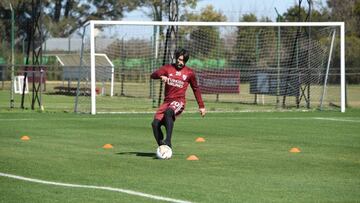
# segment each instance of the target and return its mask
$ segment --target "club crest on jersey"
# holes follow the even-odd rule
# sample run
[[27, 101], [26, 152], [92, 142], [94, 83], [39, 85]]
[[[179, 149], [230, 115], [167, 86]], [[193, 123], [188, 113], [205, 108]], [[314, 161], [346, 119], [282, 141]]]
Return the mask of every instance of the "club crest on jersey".
[[183, 80], [186, 80], [187, 76], [188, 75], [182, 75]]

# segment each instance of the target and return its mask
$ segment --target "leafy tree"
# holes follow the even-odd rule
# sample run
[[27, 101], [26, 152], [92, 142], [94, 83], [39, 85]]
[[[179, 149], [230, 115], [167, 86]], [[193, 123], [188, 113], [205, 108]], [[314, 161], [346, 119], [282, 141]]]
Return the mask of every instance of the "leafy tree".
[[345, 27], [346, 29], [347, 34], [360, 36], [359, 28], [360, 8], [360, 2], [357, 0], [349, 0], [345, 1], [337, 0], [327, 0], [327, 4], [330, 11], [331, 16], [330, 20], [335, 21], [344, 21], [346, 25]]
[[[221, 42], [220, 37], [220, 33], [219, 28], [215, 27], [207, 26], [201, 26], [197, 27], [193, 27], [186, 32], [190, 32], [190, 51], [196, 55], [199, 55], [199, 57], [210, 57], [215, 54], [216, 54]], [[183, 20], [192, 21], [213, 22], [217, 22], [226, 21], [226, 17], [219, 11], [215, 11], [213, 5], [209, 5], [202, 9], [200, 14], [192, 13], [186, 13]]]
[[[236, 42], [234, 49], [235, 49], [235, 55], [232, 57], [231, 66], [235, 68], [249, 68], [249, 66], [258, 67], [264, 68], [271, 64], [274, 58], [273, 56], [275, 52], [274, 51], [276, 48], [276, 42], [274, 41], [275, 37], [275, 33], [273, 29], [269, 28], [251, 27], [239, 27], [237, 31]], [[256, 15], [252, 13], [248, 14], [244, 14], [240, 19], [240, 21], [245, 22], [257, 22], [259, 21]], [[263, 17], [259, 20], [269, 22], [270, 19]], [[269, 49], [269, 47], [275, 47], [274, 49]]]
[[258, 20], [256, 15], [252, 13], [248, 14], [244, 14], [240, 20], [240, 21], [245, 22], [257, 22]]
[[360, 1], [356, 1], [353, 8], [355, 20], [356, 25], [355, 26], [357, 35], [358, 35], [359, 38], [360, 36]]
[[360, 71], [360, 62], [359, 58], [360, 48], [360, 38], [356, 36], [348, 36], [346, 39], [346, 46], [345, 44], [346, 49], [345, 52], [346, 69], [347, 76], [346, 77], [348, 83], [353, 84], [360, 84], [360, 79], [359, 75]]
[[[234, 57], [235, 58], [232, 62], [232, 66], [242, 68], [242, 66], [245, 66], [256, 62], [256, 39], [253, 37], [249, 38], [249, 36], [256, 36], [257, 28], [253, 27], [238, 27], [236, 41], [235, 49], [235, 53], [236, 53]], [[239, 21], [248, 22], [257, 22], [257, 18], [255, 14], [249, 13], [251, 14], [246, 14], [241, 17]]]
[[311, 14], [309, 16], [309, 10], [304, 8], [305, 7], [300, 7], [296, 5], [295, 5], [292, 7], [288, 8], [286, 12], [282, 15], [284, 21], [291, 22], [295, 22], [310, 21], [315, 22], [328, 21], [329, 17], [327, 12], [324, 9], [322, 12], [314, 9], [311, 10]]
[[[358, 73], [360, 73], [360, 58], [358, 57], [360, 44], [360, 0], [349, 0], [345, 1], [337, 0], [327, 0], [327, 4], [329, 9], [330, 17], [331, 15], [330, 21], [341, 21], [345, 22], [346, 35], [345, 42], [346, 52], [345, 54], [346, 58], [345, 60], [346, 64], [347, 82], [359, 84], [360, 80]], [[335, 57], [334, 64], [339, 64], [340, 62], [339, 54], [336, 54]]]
[[[169, 12], [169, 0], [138, 0], [139, 4], [139, 7], [145, 8], [144, 12], [152, 19], [156, 21], [161, 21], [164, 19], [168, 20]], [[184, 10], [177, 15], [180, 20], [184, 18], [184, 14], [187, 13], [188, 8], [192, 8], [192, 9], [196, 7], [198, 0], [180, 0], [179, 3], [179, 11]], [[151, 10], [149, 11], [145, 10], [147, 8], [151, 8]]]
[[125, 12], [127, 12], [135, 9], [141, 4], [137, 1], [127, 0], [104, 0], [100, 1], [86, 0], [48, 0], [44, 6], [45, 14], [46, 12], [45, 22], [47, 22], [49, 26], [49, 30], [52, 36], [65, 37], [72, 33], [77, 29], [83, 25], [90, 20], [117, 20], [122, 18]]
[[[43, 22], [49, 35], [57, 37], [65, 37], [71, 34], [80, 27], [90, 20], [96, 20], [103, 19], [101, 20], [121, 19], [126, 11], [130, 11], [138, 7], [141, 2], [129, 0], [101, 0], [103, 1], [95, 0], [48, 0], [46, 1], [42, 1]], [[15, 0], [9, 0], [14, 8], [16, 17], [16, 25], [19, 31], [18, 36], [23, 36], [27, 29], [27, 25], [29, 25], [31, 21], [32, 8], [31, 1]], [[5, 8], [8, 7], [7, 2], [1, 1], [0, 6], [0, 15]]]

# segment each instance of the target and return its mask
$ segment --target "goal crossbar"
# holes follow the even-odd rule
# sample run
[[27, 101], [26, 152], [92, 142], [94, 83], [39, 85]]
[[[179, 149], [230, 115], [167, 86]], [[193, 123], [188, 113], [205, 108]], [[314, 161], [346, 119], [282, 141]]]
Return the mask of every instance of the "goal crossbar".
[[256, 27], [260, 26], [269, 27], [276, 27], [281, 26], [279, 27], [298, 26], [308, 27], [319, 26], [344, 26], [344, 22], [187, 22], [153, 21], [117, 21], [95, 20], [90, 20], [85, 26], [92, 24], [97, 25], [95, 24], [108, 25], [149, 25], [162, 26], [166, 25], [171, 26], [239, 26]]

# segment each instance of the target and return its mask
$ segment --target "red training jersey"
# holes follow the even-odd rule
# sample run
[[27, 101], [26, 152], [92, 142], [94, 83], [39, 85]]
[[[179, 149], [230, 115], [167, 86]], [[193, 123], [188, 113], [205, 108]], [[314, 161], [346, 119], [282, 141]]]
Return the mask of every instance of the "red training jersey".
[[173, 65], [168, 64], [161, 67], [150, 75], [152, 79], [160, 79], [160, 76], [165, 76], [169, 78], [168, 82], [165, 85], [165, 96], [164, 101], [170, 101], [178, 99], [183, 101], [185, 104], [185, 97], [188, 86], [190, 84], [198, 104], [199, 108], [204, 108], [204, 103], [202, 99], [200, 89], [197, 83], [196, 77], [194, 71], [190, 68], [186, 66], [180, 69], [178, 69]]

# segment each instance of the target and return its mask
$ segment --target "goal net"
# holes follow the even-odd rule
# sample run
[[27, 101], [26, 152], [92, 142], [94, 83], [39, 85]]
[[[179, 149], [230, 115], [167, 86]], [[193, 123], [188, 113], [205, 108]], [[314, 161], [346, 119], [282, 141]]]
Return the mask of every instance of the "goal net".
[[[90, 112], [94, 114], [104, 112], [153, 112], [163, 98], [163, 90], [159, 80], [150, 80], [150, 74], [164, 64], [173, 63], [174, 50], [180, 46], [190, 51], [190, 59], [186, 65], [195, 70], [206, 107], [210, 111], [254, 111], [295, 109], [337, 109], [345, 112], [344, 23], [249, 23], [181, 22], [137, 22], [115, 21], [91, 21], [84, 27], [83, 34], [82, 58], [90, 57], [90, 65], [81, 64], [81, 68], [83, 77], [79, 77], [75, 112]], [[107, 70], [108, 67], [97, 64], [99, 54], [105, 54], [113, 65], [113, 70]], [[187, 91], [187, 98], [188, 102], [187, 111], [198, 110], [192, 91]], [[110, 78], [109, 73], [114, 73]]]

